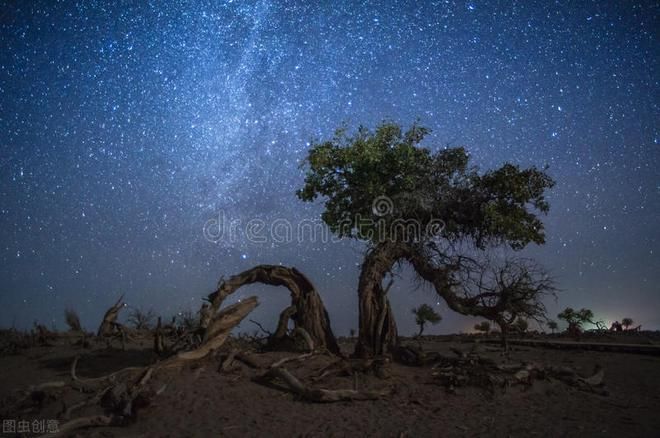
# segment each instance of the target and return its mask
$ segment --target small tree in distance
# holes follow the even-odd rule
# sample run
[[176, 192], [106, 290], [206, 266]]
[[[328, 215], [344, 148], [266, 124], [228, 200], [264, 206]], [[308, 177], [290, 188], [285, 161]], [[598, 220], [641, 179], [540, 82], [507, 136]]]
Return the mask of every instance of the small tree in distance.
[[132, 325], [135, 329], [140, 330], [147, 330], [152, 328], [155, 318], [155, 314], [150, 308], [147, 312], [139, 308], [135, 308], [129, 313], [128, 318], [128, 323]]
[[551, 320], [547, 322], [547, 325], [549, 329], [550, 329], [552, 334], [554, 334], [558, 327], [557, 321]]
[[78, 315], [76, 311], [72, 309], [65, 309], [65, 319], [66, 323], [71, 331], [79, 332], [83, 331]]
[[475, 324], [474, 329], [485, 334], [489, 333], [491, 329], [491, 325], [489, 321], [482, 321], [482, 322]]
[[626, 317], [627, 318], [623, 318], [621, 322], [622, 326], [627, 330], [632, 326], [634, 322], [632, 318]]
[[582, 330], [585, 323], [593, 323], [593, 312], [589, 309], [583, 308], [578, 311], [576, 311], [568, 306], [565, 310], [558, 314], [557, 318], [564, 320], [568, 323], [568, 333], [574, 336], [579, 336]]
[[421, 336], [424, 330], [426, 322], [429, 322], [434, 325], [440, 322], [442, 318], [430, 305], [426, 304], [422, 304], [417, 308], [413, 308], [412, 312], [415, 316], [416, 320], [416, 324], [419, 325], [420, 329], [417, 335], [417, 337]]

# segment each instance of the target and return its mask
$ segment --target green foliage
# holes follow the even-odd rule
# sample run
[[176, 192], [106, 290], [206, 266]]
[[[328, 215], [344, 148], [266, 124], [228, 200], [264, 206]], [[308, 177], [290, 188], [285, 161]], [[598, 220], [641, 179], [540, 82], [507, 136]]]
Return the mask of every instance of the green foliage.
[[475, 324], [474, 329], [480, 332], [486, 333], [486, 334], [490, 332], [491, 328], [491, 325], [489, 321], [482, 321], [482, 322]]
[[570, 326], [572, 325], [581, 328], [586, 323], [593, 323], [594, 313], [589, 309], [583, 308], [578, 311], [576, 311], [568, 306], [565, 310], [558, 314], [558, 318], [566, 321]]
[[[462, 148], [448, 148], [434, 151], [419, 144], [430, 131], [414, 123], [405, 133], [396, 123], [383, 122], [373, 132], [361, 126], [352, 137], [345, 128], [338, 130], [331, 140], [313, 143], [304, 165], [307, 169], [304, 187], [296, 193], [300, 199], [309, 202], [321, 196], [326, 200], [322, 218], [332, 231], [342, 237], [351, 237], [377, 243], [383, 240], [411, 240], [408, 233], [397, 233], [393, 224], [414, 220], [418, 225], [415, 242], [439, 237], [453, 241], [468, 237], [481, 247], [491, 244], [505, 243], [518, 250], [531, 242], [544, 243], [543, 223], [536, 217], [533, 209], [545, 214], [549, 208], [544, 191], [555, 184], [545, 172], [536, 168], [522, 169], [512, 163], [482, 174], [469, 164], [469, 154]], [[374, 211], [374, 201], [383, 196], [391, 200], [392, 208], [385, 216]]]
[[426, 304], [422, 304], [417, 308], [413, 308], [412, 311], [416, 318], [416, 323], [419, 325], [428, 322], [435, 324], [439, 323], [442, 318], [430, 305]]
[[426, 304], [422, 304], [417, 308], [413, 308], [412, 312], [415, 316], [416, 323], [420, 328], [419, 335], [421, 335], [424, 329], [425, 324], [428, 322], [434, 325], [440, 322], [442, 318], [430, 305]]

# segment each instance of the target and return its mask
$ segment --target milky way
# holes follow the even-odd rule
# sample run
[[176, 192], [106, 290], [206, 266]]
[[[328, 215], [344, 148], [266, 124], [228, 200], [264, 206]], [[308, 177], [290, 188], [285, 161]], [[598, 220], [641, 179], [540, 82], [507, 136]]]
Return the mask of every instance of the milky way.
[[[551, 311], [567, 306], [592, 308], [598, 318], [609, 321], [627, 316], [649, 328], [660, 328], [660, 232], [660, 156], [658, 64], [660, 26], [657, 2], [563, 2], [529, 1], [495, 6], [495, 2], [426, 2], [423, 6], [396, 2], [306, 5], [302, 2], [34, 2], [2, 1], [0, 22], [0, 325], [30, 326], [33, 320], [62, 326], [64, 307], [75, 307], [87, 327], [94, 328], [105, 309], [123, 292], [130, 306], [152, 308], [164, 315], [198, 307], [200, 298], [212, 290], [220, 275], [230, 275], [260, 263], [294, 265], [307, 274], [321, 291], [337, 333], [357, 327], [357, 274], [364, 247], [360, 242], [278, 241], [255, 242], [243, 233], [209, 240], [203, 229], [214, 218], [243, 225], [256, 217], [269, 226], [281, 219], [293, 224], [319, 218], [322, 204], [304, 205], [294, 196], [305, 171], [299, 168], [311, 140], [328, 138], [338, 126], [373, 126], [385, 118], [407, 125], [418, 119], [434, 131], [424, 144], [433, 148], [464, 145], [483, 169], [507, 162], [546, 165], [558, 183], [550, 195], [547, 245], [527, 250], [553, 273], [562, 291]], [[428, 290], [418, 288], [405, 267], [390, 293], [402, 334], [415, 329], [410, 307], [425, 302], [436, 304], [445, 317], [435, 333], [465, 330], [472, 322], [452, 315]], [[238, 298], [257, 292], [263, 302], [252, 317], [272, 326], [288, 298], [284, 290], [254, 286], [240, 291]]]

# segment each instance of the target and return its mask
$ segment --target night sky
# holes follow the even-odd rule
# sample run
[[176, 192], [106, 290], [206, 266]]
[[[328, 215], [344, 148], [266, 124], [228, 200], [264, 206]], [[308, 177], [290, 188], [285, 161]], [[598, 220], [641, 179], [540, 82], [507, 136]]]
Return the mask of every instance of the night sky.
[[[268, 225], [319, 219], [323, 203], [304, 204], [295, 195], [305, 172], [299, 167], [312, 139], [327, 139], [340, 124], [373, 126], [385, 119], [408, 125], [418, 119], [433, 132], [423, 143], [432, 148], [465, 145], [476, 163], [485, 169], [510, 161], [524, 165], [547, 165], [557, 184], [549, 196], [551, 211], [546, 220], [548, 244], [523, 251], [547, 266], [561, 289], [558, 303], [548, 302], [553, 316], [563, 307], [588, 307], [606, 323], [629, 316], [647, 329], [660, 329], [660, 164], [659, 9], [658, 2], [613, 1], [429, 2], [327, 2], [307, 7], [306, 2], [52, 1], [1, 1], [0, 26], [0, 326], [30, 327], [35, 320], [64, 329], [63, 309], [75, 307], [87, 329], [95, 330], [105, 309], [123, 292], [130, 306], [150, 308], [165, 316], [187, 309], [196, 310], [221, 275], [232, 275], [260, 263], [293, 265], [311, 277], [323, 297], [338, 335], [357, 327], [357, 278], [365, 245], [354, 241], [251, 242], [242, 231], [210, 242], [203, 230], [210, 219], [245, 224], [256, 217]], [[411, 272], [404, 267], [390, 294], [402, 335], [415, 331], [411, 306], [438, 301], [429, 288], [416, 289]], [[263, 304], [250, 316], [271, 327], [288, 300], [287, 290], [264, 286], [242, 288], [234, 299], [257, 292]], [[445, 319], [428, 333], [468, 331], [475, 321], [452, 314], [441, 302], [436, 306]], [[251, 331], [256, 327], [245, 321], [240, 328]]]

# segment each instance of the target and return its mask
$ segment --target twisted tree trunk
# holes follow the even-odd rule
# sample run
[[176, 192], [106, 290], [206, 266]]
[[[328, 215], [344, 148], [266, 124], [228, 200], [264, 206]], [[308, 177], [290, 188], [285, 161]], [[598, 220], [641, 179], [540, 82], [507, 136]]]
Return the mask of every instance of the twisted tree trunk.
[[295, 327], [304, 329], [310, 336], [316, 346], [327, 348], [331, 353], [340, 354], [339, 346], [331, 329], [329, 318], [327, 312], [319, 295], [310, 280], [295, 268], [273, 265], [259, 265], [220, 282], [217, 290], [209, 295], [208, 299], [214, 312], [218, 309], [225, 298], [243, 286], [257, 282], [275, 286], [283, 286], [289, 289], [291, 297], [291, 306], [295, 307], [295, 314], [289, 306], [280, 316], [284, 321], [280, 320], [276, 334], [280, 334], [282, 327], [286, 327], [289, 318], [293, 319]]
[[383, 280], [394, 264], [400, 257], [389, 243], [381, 243], [368, 252], [363, 263], [358, 285], [359, 307], [359, 334], [354, 355], [358, 357], [368, 357], [393, 353], [398, 344], [397, 328], [387, 295], [391, 282], [387, 287], [383, 287]]

